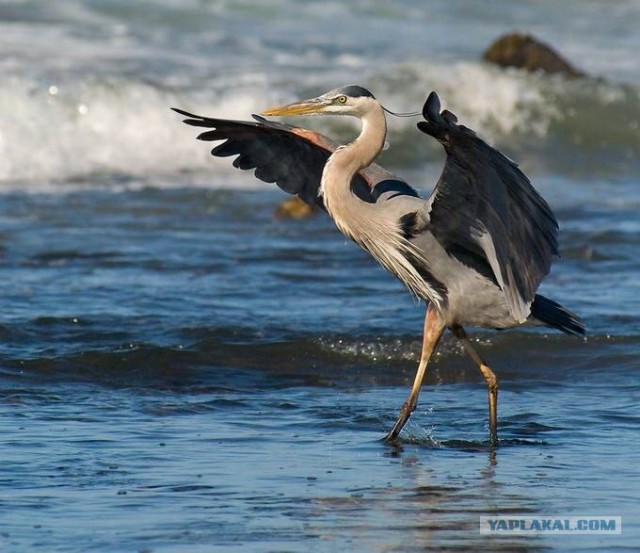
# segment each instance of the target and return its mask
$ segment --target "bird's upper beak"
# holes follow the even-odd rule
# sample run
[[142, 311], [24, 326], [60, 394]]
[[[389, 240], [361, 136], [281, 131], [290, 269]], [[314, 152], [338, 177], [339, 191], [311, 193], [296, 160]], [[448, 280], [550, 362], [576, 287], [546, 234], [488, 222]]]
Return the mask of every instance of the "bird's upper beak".
[[320, 97], [293, 103], [282, 106], [274, 107], [265, 110], [261, 112], [261, 115], [268, 116], [303, 115], [310, 115], [319, 114], [323, 112], [325, 108], [331, 104], [331, 101]]

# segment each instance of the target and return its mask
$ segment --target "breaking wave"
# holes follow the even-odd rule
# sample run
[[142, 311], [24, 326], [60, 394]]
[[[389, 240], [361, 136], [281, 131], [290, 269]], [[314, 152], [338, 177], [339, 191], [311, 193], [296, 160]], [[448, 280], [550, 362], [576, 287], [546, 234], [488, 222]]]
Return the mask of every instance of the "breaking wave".
[[[0, 84], [0, 101], [5, 108], [0, 113], [0, 182], [5, 186], [22, 183], [27, 187], [35, 181], [55, 183], [97, 174], [152, 175], [171, 175], [189, 171], [204, 171], [229, 176], [235, 171], [228, 163], [212, 163], [207, 148], [195, 142], [193, 130], [186, 128], [169, 108], [175, 106], [219, 117], [246, 119], [272, 101], [275, 87], [283, 100], [323, 91], [308, 82], [302, 85], [267, 84], [267, 77], [257, 75], [243, 82], [230, 82], [215, 90], [192, 92], [136, 81], [95, 77], [71, 83], [50, 83], [14, 77]], [[593, 80], [572, 81], [496, 69], [480, 63], [461, 62], [456, 64], [427, 66], [416, 63], [399, 66], [383, 75], [370, 74], [363, 82], [391, 109], [412, 110], [419, 108], [430, 90], [438, 90], [444, 106], [455, 112], [462, 123], [477, 130], [490, 141], [524, 153], [533, 148], [558, 157], [571, 153], [613, 156], [617, 159], [637, 160], [640, 149], [640, 89]], [[415, 140], [415, 119], [390, 121], [390, 140], [393, 147], [386, 155], [386, 162], [396, 166], [423, 163], [424, 143]], [[352, 121], [314, 120], [312, 126], [344, 139], [353, 133]]]

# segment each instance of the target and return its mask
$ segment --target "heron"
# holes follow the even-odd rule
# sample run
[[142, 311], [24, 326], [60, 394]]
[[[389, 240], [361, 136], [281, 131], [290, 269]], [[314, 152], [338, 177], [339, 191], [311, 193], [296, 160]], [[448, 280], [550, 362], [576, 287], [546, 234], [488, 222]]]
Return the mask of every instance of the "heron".
[[[188, 125], [209, 129], [198, 135], [198, 140], [220, 142], [210, 152], [215, 157], [235, 157], [232, 165], [243, 170], [254, 169], [256, 177], [325, 210], [341, 232], [365, 250], [387, 270], [398, 278], [416, 297], [426, 302], [421, 354], [412, 387], [385, 439], [394, 443], [415, 409], [430, 359], [446, 328], [457, 338], [484, 378], [488, 395], [489, 445], [498, 445], [497, 412], [499, 383], [496, 375], [468, 338], [465, 327], [506, 329], [526, 324], [543, 324], [569, 334], [583, 335], [586, 327], [578, 316], [554, 301], [536, 293], [558, 251], [558, 223], [549, 206], [515, 162], [481, 139], [473, 130], [461, 124], [453, 113], [443, 108], [436, 92], [428, 94], [417, 129], [439, 141], [447, 154], [443, 170], [431, 194], [424, 199], [407, 182], [373, 162], [383, 149], [387, 132], [386, 112], [392, 113], [364, 87], [350, 84], [310, 99], [267, 109], [251, 122], [202, 117], [174, 107]], [[342, 146], [317, 132], [272, 120], [265, 117], [310, 115], [354, 116], [362, 123], [358, 137]]]

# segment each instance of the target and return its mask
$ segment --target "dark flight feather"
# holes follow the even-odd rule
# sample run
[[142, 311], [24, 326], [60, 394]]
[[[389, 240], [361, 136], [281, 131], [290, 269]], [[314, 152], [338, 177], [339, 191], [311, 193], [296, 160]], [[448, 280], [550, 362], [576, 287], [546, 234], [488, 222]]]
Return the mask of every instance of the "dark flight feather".
[[549, 326], [557, 329], [565, 333], [582, 336], [586, 334], [586, 329], [584, 324], [578, 316], [561, 305], [556, 302], [538, 294], [537, 293], [531, 306], [531, 313], [532, 317]]
[[482, 140], [469, 128], [457, 124], [456, 116], [445, 110], [440, 113], [440, 102], [436, 92], [431, 92], [422, 111], [426, 121], [418, 123], [419, 129], [437, 139], [443, 146], [447, 154], [445, 167], [432, 195], [430, 230], [443, 247], [453, 256], [462, 251], [467, 258], [482, 258], [491, 268], [504, 293], [511, 312], [519, 320], [525, 320], [540, 282], [549, 272], [553, 256], [557, 254], [558, 224], [547, 203], [537, 192], [515, 163]]
[[[202, 117], [176, 108], [171, 109], [186, 117], [185, 123], [192, 126], [212, 129], [199, 134], [198, 139], [205, 141], [224, 141], [211, 150], [212, 155], [218, 157], [237, 156], [233, 163], [235, 167], [245, 170], [254, 169], [256, 178], [268, 183], [275, 183], [285, 192], [296, 195], [309, 204], [324, 207], [322, 199], [318, 194], [325, 164], [338, 145], [321, 134], [270, 120], [254, 115], [255, 123]], [[363, 201], [373, 203], [390, 198], [385, 192], [395, 192], [394, 196], [402, 194], [417, 196], [417, 192], [405, 182], [376, 165], [372, 166], [357, 173], [352, 180], [351, 187], [354, 194]]]

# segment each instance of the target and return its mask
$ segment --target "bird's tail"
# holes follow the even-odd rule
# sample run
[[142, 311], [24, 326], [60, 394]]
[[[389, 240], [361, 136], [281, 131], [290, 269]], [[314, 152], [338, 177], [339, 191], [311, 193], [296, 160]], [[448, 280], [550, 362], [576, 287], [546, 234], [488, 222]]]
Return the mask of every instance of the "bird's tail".
[[554, 301], [540, 295], [536, 294], [533, 302], [531, 306], [531, 316], [541, 322], [549, 326], [568, 334], [579, 335], [586, 335], [586, 330], [585, 325], [578, 316]]

